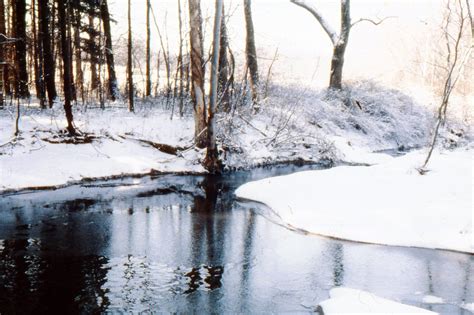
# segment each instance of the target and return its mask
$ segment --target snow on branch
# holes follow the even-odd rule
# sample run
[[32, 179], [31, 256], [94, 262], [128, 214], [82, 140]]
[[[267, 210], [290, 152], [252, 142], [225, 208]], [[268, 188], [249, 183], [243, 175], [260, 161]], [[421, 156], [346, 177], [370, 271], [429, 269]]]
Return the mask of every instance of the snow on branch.
[[322, 27], [328, 35], [334, 45], [337, 43], [339, 37], [337, 33], [332, 28], [327, 21], [323, 18], [321, 14], [318, 10], [317, 8], [303, 0], [291, 0], [289, 1], [309, 11], [318, 21]]
[[361, 22], [367, 22], [371, 23], [376, 26], [381, 24], [386, 20], [392, 18], [396, 18], [396, 16], [390, 16], [386, 17], [377, 21], [370, 19], [366, 18], [362, 18], [351, 24], [351, 28], [352, 27]]

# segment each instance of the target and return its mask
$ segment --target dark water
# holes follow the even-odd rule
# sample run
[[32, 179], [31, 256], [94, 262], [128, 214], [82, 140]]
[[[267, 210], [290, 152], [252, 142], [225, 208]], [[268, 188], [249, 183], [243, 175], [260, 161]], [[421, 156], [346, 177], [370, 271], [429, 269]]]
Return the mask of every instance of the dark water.
[[[449, 314], [471, 314], [460, 305], [474, 302], [474, 256], [453, 252], [359, 244], [306, 235], [285, 229], [268, 211], [255, 205], [238, 203], [232, 194], [236, 187], [249, 180], [293, 172], [302, 168], [286, 166], [229, 175], [222, 178], [195, 176], [161, 176], [156, 178], [132, 179], [71, 187], [55, 191], [2, 196], [0, 202], [0, 313], [91, 313], [129, 311], [138, 312], [142, 311], [220, 313], [312, 312], [319, 302], [328, 297], [328, 290], [336, 286], [345, 286], [370, 291], [387, 298]], [[429, 305], [421, 301], [426, 294], [443, 298], [444, 304]]]

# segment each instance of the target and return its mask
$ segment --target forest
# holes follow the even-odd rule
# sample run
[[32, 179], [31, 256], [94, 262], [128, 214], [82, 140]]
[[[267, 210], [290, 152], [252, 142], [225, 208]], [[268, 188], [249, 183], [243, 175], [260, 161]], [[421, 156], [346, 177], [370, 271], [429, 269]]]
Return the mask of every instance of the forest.
[[474, 310], [472, 219], [473, 78], [474, 25], [471, 0], [370, 1], [355, 0], [0, 0], [0, 314], [65, 312], [70, 313], [136, 312], [271, 313], [317, 312], [321, 314], [381, 312], [472, 314]]

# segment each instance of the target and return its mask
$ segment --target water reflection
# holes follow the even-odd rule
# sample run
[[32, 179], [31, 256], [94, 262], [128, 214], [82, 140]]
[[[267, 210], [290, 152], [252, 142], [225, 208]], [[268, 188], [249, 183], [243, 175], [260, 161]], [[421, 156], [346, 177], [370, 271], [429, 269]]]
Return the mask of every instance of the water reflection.
[[[470, 280], [474, 264], [473, 256], [449, 252], [349, 243], [295, 233], [271, 222], [258, 214], [262, 209], [248, 207], [235, 202], [232, 191], [241, 183], [251, 179], [294, 171], [288, 168], [259, 174], [245, 172], [223, 178], [205, 177], [162, 177], [139, 184], [129, 183], [125, 186], [77, 187], [54, 192], [4, 197], [0, 202], [0, 313], [100, 313], [106, 311], [142, 311], [223, 313], [252, 312], [305, 312], [313, 310], [320, 300], [327, 298], [329, 288], [342, 285], [367, 290], [386, 297], [442, 312], [468, 314], [458, 305], [474, 302], [474, 286]], [[421, 301], [425, 293], [441, 297], [447, 302], [440, 305], [426, 305]]]

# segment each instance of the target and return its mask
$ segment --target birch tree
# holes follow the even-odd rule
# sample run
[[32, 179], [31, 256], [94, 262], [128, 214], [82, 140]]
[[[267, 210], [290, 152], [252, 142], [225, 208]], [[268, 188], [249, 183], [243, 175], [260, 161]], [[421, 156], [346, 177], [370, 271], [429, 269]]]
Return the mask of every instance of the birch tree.
[[209, 172], [214, 173], [220, 172], [221, 166], [219, 159], [215, 133], [215, 114], [217, 106], [218, 90], [218, 74], [220, 51], [221, 30], [222, 20], [223, 0], [216, 0], [215, 17], [214, 23], [213, 42], [212, 62], [211, 69], [211, 74], [210, 97], [208, 109], [208, 133], [207, 131], [208, 141], [207, 152], [205, 162], [205, 166]]
[[190, 28], [189, 34], [190, 36], [190, 46], [192, 93], [195, 123], [195, 143], [198, 148], [204, 148], [207, 146], [206, 123], [206, 110], [204, 86], [205, 73], [203, 55], [202, 17], [201, 13], [200, 0], [189, 0], [188, 5], [189, 10]]

